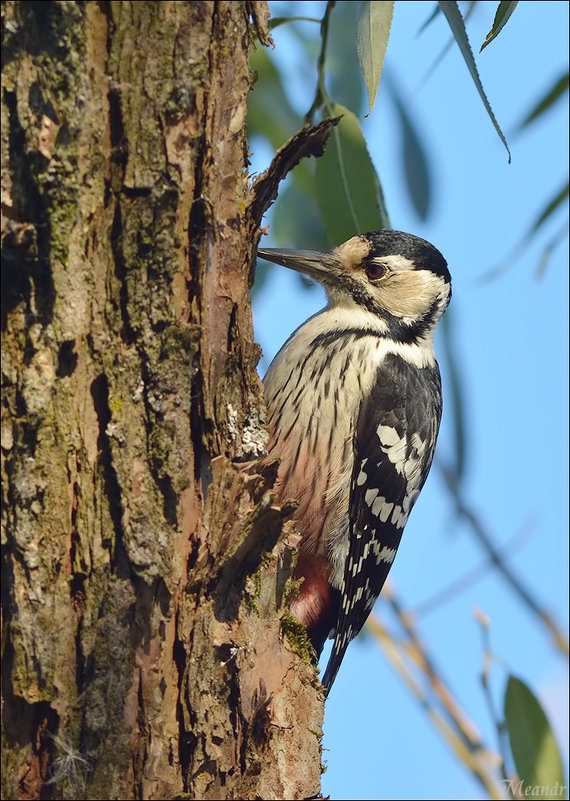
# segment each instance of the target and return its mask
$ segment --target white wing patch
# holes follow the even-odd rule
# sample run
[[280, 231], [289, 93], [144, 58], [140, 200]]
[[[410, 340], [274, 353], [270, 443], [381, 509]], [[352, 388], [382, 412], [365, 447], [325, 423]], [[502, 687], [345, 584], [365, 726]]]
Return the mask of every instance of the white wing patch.
[[382, 504], [377, 506], [375, 505], [372, 510], [373, 514], [379, 517], [381, 522], [386, 522], [391, 514], [394, 507], [394, 503], [388, 503], [385, 498], [380, 498], [383, 502]]
[[365, 471], [365, 467], [368, 460], [368, 457], [362, 461], [360, 471], [358, 475], [355, 483], [359, 486], [363, 485], [367, 480], [367, 475]]
[[[403, 529], [407, 521], [411, 508], [419, 493], [418, 486], [422, 478], [421, 466], [423, 461], [427, 443], [419, 436], [417, 432], [413, 433], [409, 441], [406, 433], [400, 435], [395, 427], [381, 424], [377, 427], [376, 432], [380, 442], [380, 448], [398, 473], [404, 477], [406, 484], [406, 492], [401, 505], [395, 504], [379, 494], [379, 488], [368, 488], [365, 493], [364, 499], [373, 514], [381, 523], [389, 522], [398, 529]], [[367, 483], [368, 474], [363, 470], [368, 459], [364, 459], [356, 483], [359, 487]]]
[[[377, 435], [380, 441], [381, 450], [395, 467], [398, 473], [409, 479], [413, 477], [422, 460], [427, 443], [416, 433], [412, 435], [409, 448], [407, 435], [404, 433], [401, 437], [396, 428], [391, 426], [381, 425], [377, 429]], [[356, 483], [364, 483], [365, 479], [361, 481]]]
[[[386, 546], [382, 546], [377, 540], [370, 540], [366, 544], [360, 557], [357, 561], [350, 558], [348, 567], [352, 576], [356, 576], [361, 572], [363, 565], [371, 550], [374, 555], [377, 566], [382, 562], [390, 564], [394, 561], [396, 555], [397, 549]], [[367, 579], [366, 588], [367, 592], [369, 583]]]
[[397, 431], [394, 427], [383, 425], [379, 425], [377, 429], [377, 433], [381, 443], [389, 448], [395, 445], [401, 441], [401, 438]]
[[398, 473], [403, 474], [406, 466], [407, 439], [406, 435], [400, 436], [398, 432], [394, 427], [383, 425], [379, 425], [377, 429], [377, 434], [380, 441], [380, 446], [383, 453], [385, 453], [389, 460], [395, 467]]
[[[377, 487], [366, 490], [364, 499], [366, 503], [371, 508], [375, 502], [376, 497], [379, 491]], [[374, 511], [373, 514], [377, 514]], [[379, 500], [384, 500], [383, 498]]]

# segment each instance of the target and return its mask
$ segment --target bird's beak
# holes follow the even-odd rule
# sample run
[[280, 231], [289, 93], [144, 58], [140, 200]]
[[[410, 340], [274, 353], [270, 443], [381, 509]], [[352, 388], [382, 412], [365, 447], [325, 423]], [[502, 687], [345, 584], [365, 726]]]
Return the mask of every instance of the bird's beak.
[[261, 248], [257, 250], [259, 257], [302, 273], [321, 282], [338, 275], [342, 265], [332, 251], [317, 251], [265, 248]]

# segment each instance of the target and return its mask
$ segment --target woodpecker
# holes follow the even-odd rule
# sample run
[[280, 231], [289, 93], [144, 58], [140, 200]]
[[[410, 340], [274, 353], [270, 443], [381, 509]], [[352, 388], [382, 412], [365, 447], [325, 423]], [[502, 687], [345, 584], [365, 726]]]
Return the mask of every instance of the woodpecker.
[[275, 490], [280, 500], [295, 499], [298, 503], [294, 516], [301, 537], [294, 577], [303, 579], [298, 596], [292, 600], [291, 611], [305, 627], [319, 657], [327, 637], [335, 638], [322, 683], [328, 695], [350, 641], [359, 633], [384, 585], [411, 510], [428, 476], [436, 445], [442, 409], [440, 373], [433, 349], [434, 332], [451, 299], [451, 277], [444, 257], [430, 242], [394, 229], [356, 235], [338, 247], [324, 252], [265, 248], [257, 250], [261, 258], [306, 274], [324, 287], [328, 300], [326, 307], [303, 323], [289, 338], [271, 364], [264, 379], [269, 431], [268, 456], [280, 459]]

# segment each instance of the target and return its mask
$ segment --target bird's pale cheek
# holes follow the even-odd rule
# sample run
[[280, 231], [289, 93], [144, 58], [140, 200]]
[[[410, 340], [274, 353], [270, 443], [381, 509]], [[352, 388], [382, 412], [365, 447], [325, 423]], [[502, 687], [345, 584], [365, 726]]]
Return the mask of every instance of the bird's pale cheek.
[[379, 285], [377, 291], [382, 307], [397, 317], [405, 317], [413, 319], [422, 316], [432, 305], [442, 291], [443, 283], [439, 278], [430, 274], [426, 274], [422, 271], [412, 271], [404, 273], [392, 275]]

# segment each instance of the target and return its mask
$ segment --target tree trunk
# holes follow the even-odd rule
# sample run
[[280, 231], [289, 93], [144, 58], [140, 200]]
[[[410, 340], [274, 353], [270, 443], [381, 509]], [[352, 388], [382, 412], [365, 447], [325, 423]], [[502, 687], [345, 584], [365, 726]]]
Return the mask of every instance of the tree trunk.
[[251, 265], [264, 203], [247, 182], [246, 100], [249, 87], [250, 16], [262, 41], [268, 43], [266, 3], [214, 2], [50, 2], [3, 2], [2, 258], [3, 702], [3, 798], [49, 798], [304, 798], [319, 794], [322, 699], [304, 632], [288, 613], [294, 535], [271, 494], [276, 465], [252, 461], [263, 455], [266, 439], [249, 300]]

